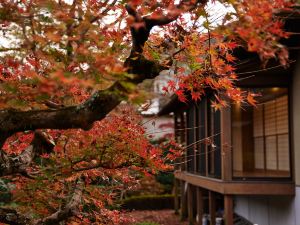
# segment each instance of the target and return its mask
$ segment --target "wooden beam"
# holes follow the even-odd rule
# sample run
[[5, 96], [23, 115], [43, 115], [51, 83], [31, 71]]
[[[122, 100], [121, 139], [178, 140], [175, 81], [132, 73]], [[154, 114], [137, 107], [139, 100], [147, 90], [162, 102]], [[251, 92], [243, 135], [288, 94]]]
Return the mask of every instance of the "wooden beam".
[[215, 225], [216, 219], [216, 202], [215, 193], [211, 191], [209, 191], [209, 209], [210, 221], [210, 225]]
[[177, 171], [174, 176], [178, 179], [183, 180], [195, 186], [223, 194], [238, 195], [295, 195], [295, 186], [294, 182], [276, 181], [277, 180], [269, 181], [224, 181], [217, 179], [192, 174], [185, 172], [181, 172]]
[[196, 196], [197, 194], [196, 198], [197, 202], [197, 215], [196, 219], [197, 217], [196, 223], [197, 221], [197, 225], [203, 225], [202, 223], [202, 219], [204, 211], [203, 193], [203, 192], [202, 188], [197, 187], [196, 190], [197, 188]]
[[233, 225], [233, 197], [230, 195], [224, 195], [224, 215], [225, 225]]
[[221, 162], [222, 166], [221, 168], [222, 178], [224, 181], [228, 181], [232, 180], [232, 156], [231, 129], [231, 111], [230, 107], [226, 107], [221, 110]]
[[187, 197], [188, 213], [188, 219], [189, 225], [193, 225], [194, 224], [193, 209], [193, 188], [191, 184], [188, 184]]

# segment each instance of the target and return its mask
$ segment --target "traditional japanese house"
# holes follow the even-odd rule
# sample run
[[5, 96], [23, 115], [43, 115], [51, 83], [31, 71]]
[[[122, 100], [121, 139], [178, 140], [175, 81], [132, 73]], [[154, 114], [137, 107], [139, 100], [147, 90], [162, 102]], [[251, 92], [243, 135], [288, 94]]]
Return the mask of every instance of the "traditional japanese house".
[[176, 139], [186, 147], [186, 154], [181, 160], [180, 166], [175, 173], [176, 183], [175, 210], [180, 212], [182, 218], [188, 218], [191, 224], [205, 225], [207, 216], [213, 225], [218, 223], [217, 217], [224, 218], [224, 225], [241, 224], [278, 225], [300, 225], [300, 83], [300, 56], [298, 50], [300, 46], [300, 21], [298, 15], [289, 15], [286, 25], [286, 29], [294, 34], [283, 43], [288, 46], [291, 63], [288, 68], [284, 68], [274, 61], [269, 63], [265, 69], [260, 68], [261, 63], [256, 55], [241, 51], [236, 53], [241, 61], [238, 67], [239, 80], [237, 86], [245, 90], [250, 90], [261, 94], [256, 107], [242, 104], [223, 108], [217, 111], [212, 108], [211, 103], [213, 96], [208, 91], [206, 96], [198, 102], [180, 103], [174, 95], [160, 112], [160, 115], [174, 113], [175, 133]]

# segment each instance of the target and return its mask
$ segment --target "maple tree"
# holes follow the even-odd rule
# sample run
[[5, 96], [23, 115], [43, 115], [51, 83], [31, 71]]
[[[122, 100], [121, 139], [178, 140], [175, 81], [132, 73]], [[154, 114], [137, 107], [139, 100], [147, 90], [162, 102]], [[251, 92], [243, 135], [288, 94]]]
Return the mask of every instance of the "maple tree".
[[[102, 0], [1, 0], [0, 5], [0, 44], [0, 118], [0, 175], [8, 180], [6, 185], [12, 196], [7, 206], [0, 208], [0, 221], [10, 224], [56, 224], [63, 220], [74, 224], [117, 224], [119, 219], [115, 212], [107, 209], [113, 198], [114, 191], [134, 184], [136, 174], [166, 169], [161, 150], [150, 145], [146, 138], [142, 126], [137, 124], [139, 120], [132, 110], [121, 108], [112, 114], [108, 114], [124, 100], [131, 100], [138, 94], [137, 85], [146, 79], [155, 78], [163, 70], [174, 70], [174, 77], [164, 89], [176, 93], [181, 101], [187, 101], [186, 93], [190, 93], [193, 100], [200, 100], [208, 87], [215, 90], [215, 101], [212, 105], [218, 108], [227, 104], [226, 99], [255, 104], [254, 93], [246, 93], [235, 87], [234, 83], [238, 79], [235, 70], [235, 65], [238, 60], [234, 55], [234, 50], [244, 45], [248, 51], [256, 51], [264, 63], [274, 57], [283, 65], [288, 65], [288, 54], [286, 48], [278, 42], [289, 35], [283, 31], [283, 22], [273, 14], [281, 10], [287, 10], [293, 3], [283, 0], [244, 1], [240, 0], [223, 0], [217, 1], [231, 9], [222, 16], [222, 21], [215, 24], [215, 19], [211, 18], [208, 0], [176, 1], [169, 0], [153, 1], [134, 0], [130, 1]], [[172, 160], [178, 153], [174, 151], [167, 157]]]

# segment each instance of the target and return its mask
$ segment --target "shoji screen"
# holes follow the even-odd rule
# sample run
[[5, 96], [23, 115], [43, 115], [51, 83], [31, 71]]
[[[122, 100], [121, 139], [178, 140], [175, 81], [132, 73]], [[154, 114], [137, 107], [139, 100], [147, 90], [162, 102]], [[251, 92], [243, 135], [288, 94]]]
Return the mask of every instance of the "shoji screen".
[[253, 130], [255, 158], [255, 168], [257, 169], [276, 170], [289, 171], [289, 154], [288, 113], [288, 98], [286, 94], [284, 96], [268, 101], [259, 105], [253, 111]]

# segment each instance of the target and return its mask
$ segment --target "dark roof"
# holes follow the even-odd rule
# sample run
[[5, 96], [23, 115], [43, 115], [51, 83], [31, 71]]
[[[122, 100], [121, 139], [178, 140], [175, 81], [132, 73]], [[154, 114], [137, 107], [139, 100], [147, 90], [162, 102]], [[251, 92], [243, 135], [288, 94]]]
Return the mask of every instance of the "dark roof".
[[162, 107], [158, 113], [158, 116], [160, 116], [168, 114], [172, 112], [177, 111], [177, 109], [181, 108], [185, 108], [184, 107], [186, 104], [182, 102], [180, 102], [176, 94], [173, 94], [170, 98], [170, 100]]

